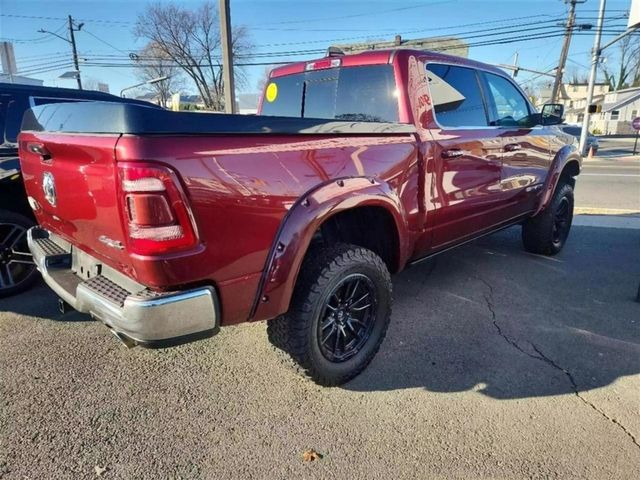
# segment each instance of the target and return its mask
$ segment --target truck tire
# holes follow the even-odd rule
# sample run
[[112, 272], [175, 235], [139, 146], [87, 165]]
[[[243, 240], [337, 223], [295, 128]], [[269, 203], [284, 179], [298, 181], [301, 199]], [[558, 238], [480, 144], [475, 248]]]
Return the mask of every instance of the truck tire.
[[573, 189], [571, 185], [563, 182], [558, 184], [551, 200], [547, 208], [536, 216], [525, 221], [522, 228], [522, 238], [525, 249], [532, 253], [551, 256], [560, 252], [566, 242], [571, 226], [573, 216], [574, 200]]
[[358, 375], [370, 362], [377, 352], [386, 334], [391, 315], [392, 297], [392, 288], [389, 271], [380, 257], [371, 251], [354, 245], [337, 244], [330, 247], [314, 248], [307, 256], [300, 272], [289, 312], [282, 316], [269, 322], [267, 327], [269, 338], [274, 345], [288, 353], [301, 368], [304, 374], [320, 385], [333, 386], [342, 384]]
[[34, 225], [33, 221], [19, 214], [5, 210], [0, 210], [0, 298], [16, 294], [26, 290], [32, 286], [39, 276], [38, 272], [33, 261], [27, 245], [26, 233], [29, 228]]

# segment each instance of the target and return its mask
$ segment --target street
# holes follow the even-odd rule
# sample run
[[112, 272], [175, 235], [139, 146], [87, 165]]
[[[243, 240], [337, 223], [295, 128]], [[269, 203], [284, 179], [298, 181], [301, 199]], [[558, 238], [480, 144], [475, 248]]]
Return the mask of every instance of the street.
[[613, 210], [609, 213], [640, 213], [640, 155], [631, 156], [634, 139], [630, 138], [601, 138], [599, 154], [591, 159], [585, 159], [582, 172], [578, 179], [577, 186], [575, 193], [577, 207], [585, 209], [602, 209]]
[[[0, 478], [96, 478], [169, 478], [630, 478], [636, 478], [640, 465], [640, 304], [633, 302], [640, 280], [640, 217], [629, 215], [576, 215], [568, 245], [559, 256], [550, 258], [524, 253], [517, 226], [412, 267], [394, 278], [395, 307], [390, 330], [378, 356], [364, 373], [342, 388], [323, 389], [297, 375], [288, 359], [268, 343], [264, 323], [225, 328], [212, 339], [166, 350], [125, 349], [101, 324], [76, 313], [58, 314], [55, 295], [42, 284], [29, 294], [0, 301], [0, 401]], [[577, 188], [577, 209], [639, 210], [639, 158], [625, 160], [600, 156], [587, 161]], [[304, 464], [301, 453], [314, 448], [323, 458]]]

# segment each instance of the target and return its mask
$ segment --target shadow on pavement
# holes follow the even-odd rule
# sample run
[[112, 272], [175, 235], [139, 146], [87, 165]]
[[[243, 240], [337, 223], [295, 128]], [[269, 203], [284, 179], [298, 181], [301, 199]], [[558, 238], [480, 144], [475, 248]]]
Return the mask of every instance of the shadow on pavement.
[[40, 280], [32, 289], [21, 294], [6, 298], [0, 299], [0, 311], [14, 312], [18, 314], [50, 319], [50, 320], [71, 322], [90, 321], [94, 320], [88, 315], [82, 314], [71, 309], [65, 314], [60, 313], [58, 306], [58, 298], [54, 292], [50, 289]]
[[[358, 377], [343, 387], [355, 391], [381, 391], [421, 387], [436, 392], [457, 392], [476, 390], [492, 398], [510, 399], [573, 393], [605, 386], [624, 376], [640, 373], [640, 304], [634, 301], [640, 280], [640, 230], [611, 228], [573, 227], [566, 249], [560, 255], [550, 258], [529, 254], [522, 249], [519, 228], [513, 228], [452, 251], [409, 269], [394, 278], [394, 313], [386, 339], [371, 365]], [[63, 315], [58, 312], [55, 294], [42, 283], [25, 294], [0, 300], [0, 310], [58, 321], [92, 321], [88, 315], [71, 312]]]
[[575, 393], [607, 385], [622, 376], [640, 373], [640, 305], [634, 301], [640, 280], [640, 230], [575, 227], [563, 252], [552, 258], [528, 254], [521, 248], [519, 228], [513, 228], [458, 249], [407, 270], [394, 279], [394, 314], [385, 342], [369, 368], [344, 388], [357, 391], [378, 391], [421, 387], [436, 392], [459, 392], [474, 389], [492, 398], [509, 399]]

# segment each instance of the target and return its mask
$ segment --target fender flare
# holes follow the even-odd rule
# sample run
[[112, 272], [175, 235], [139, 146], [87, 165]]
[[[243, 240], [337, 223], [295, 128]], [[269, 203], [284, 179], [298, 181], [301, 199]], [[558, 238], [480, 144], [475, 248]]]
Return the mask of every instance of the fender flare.
[[283, 219], [269, 252], [249, 318], [251, 321], [268, 320], [284, 313], [289, 309], [289, 305], [302, 263], [314, 235], [320, 226], [333, 215], [351, 209], [366, 206], [382, 207], [392, 215], [398, 234], [398, 265], [400, 270], [406, 263], [409, 256], [405, 216], [402, 205], [395, 191], [387, 184], [371, 178], [361, 177], [348, 177], [328, 181], [315, 187], [300, 197], [292, 206]]
[[539, 204], [533, 216], [537, 215], [548, 206], [561, 176], [566, 166], [573, 162], [577, 163], [578, 172], [580, 172], [582, 165], [582, 159], [575, 145], [566, 145], [559, 150], [552, 162], [548, 172]]

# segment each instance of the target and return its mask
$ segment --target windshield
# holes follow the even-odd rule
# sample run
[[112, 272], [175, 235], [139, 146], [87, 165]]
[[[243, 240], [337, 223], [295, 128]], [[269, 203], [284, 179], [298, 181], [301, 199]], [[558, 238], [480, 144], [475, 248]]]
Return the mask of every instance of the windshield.
[[290, 75], [270, 79], [265, 90], [261, 114], [275, 116], [317, 118], [356, 121], [385, 122], [398, 122], [398, 102], [393, 69], [389, 64], [369, 66], [325, 69]]

